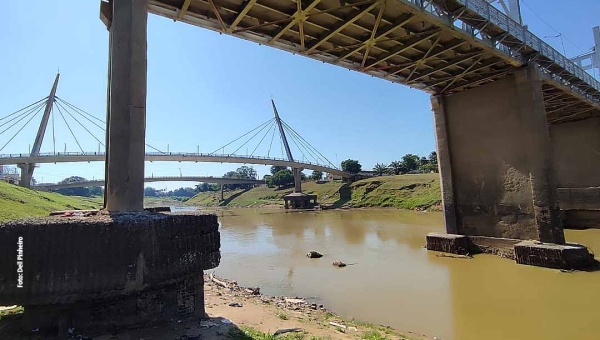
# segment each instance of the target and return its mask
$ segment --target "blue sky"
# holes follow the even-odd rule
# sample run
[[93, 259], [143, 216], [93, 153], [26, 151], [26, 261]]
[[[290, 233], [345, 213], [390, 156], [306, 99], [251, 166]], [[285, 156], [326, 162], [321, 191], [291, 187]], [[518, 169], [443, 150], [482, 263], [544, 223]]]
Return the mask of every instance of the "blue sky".
[[[335, 164], [349, 158], [359, 159], [365, 169], [371, 169], [377, 162], [388, 163], [407, 153], [427, 154], [436, 148], [428, 95], [413, 89], [292, 54], [152, 15], [148, 24], [148, 66], [147, 143], [162, 150], [189, 152], [211, 152], [272, 117], [270, 99], [274, 98], [282, 118]], [[47, 1], [7, 1], [0, 16], [0, 63], [3, 67], [0, 85], [0, 118], [46, 96], [58, 69], [61, 73], [57, 96], [103, 119], [106, 108], [106, 77], [108, 34], [99, 17], [99, 1], [77, 0]], [[523, 0], [522, 13], [525, 22], [532, 31], [562, 52], [561, 38], [553, 38], [561, 32], [567, 56], [574, 56], [588, 50], [593, 44], [591, 28], [599, 24], [600, 3], [596, 0], [559, 1]], [[239, 166], [231, 164], [146, 163], [147, 176], [186, 175], [220, 175]], [[75, 174], [88, 178], [103, 178], [103, 163], [74, 163], [70, 164], [43, 164], [35, 171], [37, 181], [54, 182]], [[39, 118], [33, 120], [1, 153], [25, 153], [35, 137]], [[56, 115], [56, 150], [79, 151], [78, 147], [65, 125]], [[99, 143], [74, 123], [70, 123], [84, 150], [96, 152]], [[47, 134], [41, 152], [52, 152], [53, 146], [51, 134]], [[174, 188], [190, 183], [160, 183], [152, 186]], [[6, 133], [0, 136], [0, 148], [13, 135]], [[254, 166], [261, 176], [269, 171], [267, 166]], [[256, 154], [267, 155], [265, 145]], [[280, 147], [272, 147], [280, 154]]]

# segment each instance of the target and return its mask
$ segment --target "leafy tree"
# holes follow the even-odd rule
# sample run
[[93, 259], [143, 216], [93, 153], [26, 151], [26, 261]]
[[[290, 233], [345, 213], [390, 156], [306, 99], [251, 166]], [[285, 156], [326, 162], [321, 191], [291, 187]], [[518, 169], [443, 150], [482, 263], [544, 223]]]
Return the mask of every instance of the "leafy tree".
[[195, 189], [188, 187], [184, 188], [179, 188], [172, 191], [167, 192], [167, 195], [171, 197], [185, 197], [189, 198], [194, 196], [196, 193]]
[[406, 168], [403, 163], [404, 162], [398, 161], [394, 161], [390, 163], [389, 167], [393, 172], [396, 175], [398, 175], [406, 172]]
[[420, 164], [420, 159], [418, 155], [412, 154], [406, 154], [406, 155], [402, 157], [402, 162], [407, 172], [417, 170]]
[[[101, 196], [103, 192], [101, 187], [77, 187], [73, 188], [66, 188], [58, 189], [57, 192], [64, 195], [73, 196], [81, 196], [88, 197], [97, 196]], [[72, 176], [67, 178], [57, 183], [60, 184], [64, 184], [79, 183], [89, 181], [82, 177], [76, 176]]]
[[293, 172], [288, 169], [284, 169], [279, 171], [270, 177], [268, 185], [272, 186], [276, 186], [280, 187], [293, 184], [294, 182]]
[[[256, 170], [255, 171], [253, 167], [243, 166], [234, 171], [230, 171], [224, 174], [223, 177], [241, 179], [251, 179], [256, 180], [258, 177]], [[229, 189], [248, 188], [252, 187], [252, 184], [227, 184], [225, 187]]]
[[353, 174], [357, 174], [358, 173], [362, 170], [362, 166], [361, 165], [357, 160], [347, 159], [341, 163], [342, 170], [349, 173]]
[[271, 175], [273, 175], [280, 171], [280, 170], [284, 170], [288, 168], [284, 166], [271, 166], [270, 171]]
[[201, 183], [197, 185], [196, 184], [195, 191], [198, 192], [218, 191], [220, 190], [220, 185], [217, 184]]
[[433, 172], [437, 172], [438, 170], [438, 168], [436, 164], [428, 163], [426, 164], [421, 166], [420, 169], [421, 171], [426, 173]]
[[433, 164], [438, 164], [437, 156], [437, 152], [436, 151], [432, 151], [429, 156], [429, 162]]
[[318, 181], [322, 179], [323, 177], [323, 173], [321, 171], [313, 170], [313, 171], [310, 176], [311, 179], [315, 181]]
[[306, 173], [305, 175], [303, 172], [300, 172], [301, 181], [306, 181], [307, 179]]
[[159, 197], [160, 195], [159, 189], [158, 191], [157, 189], [150, 187], [146, 187], [144, 190], [144, 196], [147, 197]]
[[378, 163], [374, 166], [373, 171], [380, 176], [384, 175], [382, 174], [386, 174], [390, 171], [389, 170], [387, 166], [383, 164]]

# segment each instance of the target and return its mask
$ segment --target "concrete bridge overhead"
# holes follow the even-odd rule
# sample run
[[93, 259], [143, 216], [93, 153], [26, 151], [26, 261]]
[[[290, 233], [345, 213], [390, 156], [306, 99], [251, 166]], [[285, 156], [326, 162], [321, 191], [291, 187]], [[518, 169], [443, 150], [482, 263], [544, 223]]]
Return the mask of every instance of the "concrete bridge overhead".
[[522, 26], [483, 0], [375, 0], [357, 1], [320, 0], [306, 1], [284, 0], [150, 0], [148, 10], [152, 13], [270, 46], [436, 94], [450, 94], [463, 91], [492, 82], [530, 63], [537, 63], [542, 71], [544, 100], [549, 123], [581, 119], [600, 114], [600, 84], [582, 69]]
[[[134, 121], [144, 117], [131, 111], [131, 103], [145, 97], [145, 86], [132, 88], [131, 83], [145, 84], [146, 32], [147, 12], [245, 39], [423, 90], [431, 94], [436, 127], [436, 137], [442, 184], [446, 228], [449, 233], [540, 240], [545, 242], [564, 243], [556, 190], [560, 176], [569, 177], [574, 173], [564, 170], [559, 177], [555, 171], [568, 157], [555, 145], [579, 147], [581, 142], [565, 129], [553, 127], [583, 121], [580, 127], [572, 130], [588, 129], [600, 114], [600, 83], [576, 64], [484, 0], [358, 0], [354, 1], [320, 0], [134, 0], [126, 3], [102, 2], [101, 17], [109, 29], [113, 41], [111, 48], [111, 112], [124, 112], [119, 125], [111, 124], [115, 131], [129, 131], [130, 136], [119, 134], [121, 141], [132, 146], [125, 149], [109, 148], [108, 198], [117, 206], [141, 208], [141, 203], [130, 205], [131, 200], [138, 201], [142, 185], [136, 184], [135, 198], [111, 197], [110, 172], [114, 173], [114, 183], [128, 186], [130, 181], [111, 168], [133, 171], [129, 164], [133, 150], [138, 157], [143, 154], [141, 141], [133, 137], [144, 132], [135, 130]], [[580, 162], [597, 157], [588, 147]], [[140, 180], [143, 174], [143, 159], [139, 159], [136, 172]], [[587, 182], [600, 186], [600, 176], [593, 175]], [[112, 95], [123, 96], [123, 101], [114, 101]], [[132, 64], [131, 60], [143, 60], [144, 64]], [[131, 94], [118, 90], [123, 85]]]
[[[145, 103], [146, 89], [146, 29], [148, 12], [274, 47], [429, 92], [432, 96], [446, 228], [449, 233], [536, 240], [560, 244], [565, 243], [557, 197], [558, 183], [571, 183], [578, 189], [582, 186], [600, 186], [600, 176], [588, 173], [584, 181], [575, 178], [574, 166], [599, 163], [597, 146], [599, 135], [593, 130], [600, 115], [600, 84], [580, 67], [484, 0], [371, 0], [342, 2], [335, 0], [291, 1], [267, 0], [133, 0], [122, 2], [101, 2], [101, 17], [109, 29], [111, 38], [109, 140], [108, 150], [107, 207], [109, 211], [138, 210], [142, 208]], [[569, 147], [579, 150], [577, 161], [570, 163]], [[592, 140], [585, 141], [577, 137], [582, 130]]]

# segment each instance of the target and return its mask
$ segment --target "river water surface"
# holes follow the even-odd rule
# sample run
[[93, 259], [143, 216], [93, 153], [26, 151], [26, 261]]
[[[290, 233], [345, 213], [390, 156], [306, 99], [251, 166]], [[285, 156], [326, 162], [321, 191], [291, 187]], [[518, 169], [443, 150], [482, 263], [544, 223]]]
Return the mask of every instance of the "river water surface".
[[[478, 255], [472, 260], [439, 257], [423, 248], [427, 232], [443, 232], [442, 214], [438, 213], [422, 213], [394, 210], [370, 210], [303, 212], [240, 209], [217, 211], [221, 225], [222, 261], [216, 271], [218, 275], [237, 280], [241, 285], [259, 286], [264, 294], [309, 297], [340, 315], [379, 324], [389, 325], [401, 331], [411, 331], [448, 340], [495, 339], [600, 339], [598, 323], [600, 300], [600, 272], [585, 272], [565, 273], [555, 270], [518, 265], [512, 261], [489, 255]], [[566, 231], [568, 241], [583, 243], [600, 254], [600, 230]], [[309, 259], [304, 255], [310, 250], [316, 250], [326, 255], [320, 259]], [[340, 270], [330, 263], [337, 259], [354, 264]]]

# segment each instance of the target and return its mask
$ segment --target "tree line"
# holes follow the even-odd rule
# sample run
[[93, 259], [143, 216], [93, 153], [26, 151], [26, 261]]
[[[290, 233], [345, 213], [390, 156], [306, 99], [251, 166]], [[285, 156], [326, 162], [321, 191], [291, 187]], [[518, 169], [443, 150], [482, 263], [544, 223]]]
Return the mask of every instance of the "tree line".
[[[384, 163], [377, 163], [373, 168], [373, 172], [378, 175], [392, 174], [397, 175], [417, 172], [421, 173], [438, 172], [438, 164], [436, 151], [432, 151], [428, 156], [421, 156], [414, 154], [405, 154], [400, 160], [394, 161], [388, 164]], [[354, 174], [357, 174], [362, 171], [362, 166], [358, 160], [348, 159], [341, 163], [341, 167], [343, 171]]]

